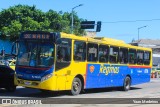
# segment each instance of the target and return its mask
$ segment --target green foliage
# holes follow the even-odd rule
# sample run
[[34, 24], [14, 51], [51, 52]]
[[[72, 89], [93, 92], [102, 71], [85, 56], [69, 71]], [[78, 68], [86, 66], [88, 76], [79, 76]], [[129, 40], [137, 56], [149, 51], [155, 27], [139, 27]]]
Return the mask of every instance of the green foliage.
[[[42, 11], [38, 9], [37, 10], [35, 4], [34, 6], [22, 5], [15, 5], [17, 6], [13, 6], [7, 9], [3, 9], [0, 13], [0, 32], [2, 32], [3, 37], [7, 36], [11, 38], [10, 39], [14, 40], [14, 39], [18, 38], [19, 34], [24, 31], [35, 31], [39, 30], [42, 31], [57, 32], [61, 32], [70, 33], [71, 19], [71, 13], [65, 12], [63, 13], [62, 11], [58, 12], [54, 11], [55, 10], [50, 10], [47, 12], [42, 12]], [[82, 35], [84, 31], [80, 29], [80, 23], [83, 19], [78, 18], [77, 14], [75, 12], [74, 15], [74, 33], [78, 35]]]

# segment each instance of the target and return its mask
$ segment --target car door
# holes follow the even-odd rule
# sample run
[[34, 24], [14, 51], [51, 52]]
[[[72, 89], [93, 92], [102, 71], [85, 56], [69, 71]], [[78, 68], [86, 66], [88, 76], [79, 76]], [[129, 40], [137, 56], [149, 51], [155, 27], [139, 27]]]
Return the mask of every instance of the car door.
[[5, 83], [5, 78], [4, 69], [3, 68], [5, 67], [0, 66], [0, 87], [4, 87]]
[[0, 69], [0, 88], [2, 84], [2, 74]]
[[9, 86], [14, 84], [14, 71], [8, 67], [4, 66], [2, 67], [0, 67], [0, 87], [4, 87]]
[[9, 86], [10, 86], [14, 84], [14, 71], [12, 69], [8, 68], [8, 70], [7, 68], [4, 74], [4, 78], [5, 76], [4, 80], [7, 81], [4, 83], [8, 83], [4, 85]]

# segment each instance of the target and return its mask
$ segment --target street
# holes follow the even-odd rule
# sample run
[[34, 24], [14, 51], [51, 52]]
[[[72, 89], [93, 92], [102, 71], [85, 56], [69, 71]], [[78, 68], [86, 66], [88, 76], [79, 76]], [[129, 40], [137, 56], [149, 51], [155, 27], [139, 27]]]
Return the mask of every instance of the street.
[[85, 90], [85, 92], [79, 95], [75, 96], [71, 96], [67, 91], [55, 92], [43, 93], [40, 91], [36, 89], [25, 88], [23, 87], [18, 86], [16, 91], [13, 93], [5, 91], [7, 90], [1, 89], [0, 90], [0, 97], [3, 98], [32, 98], [30, 97], [35, 98], [160, 98], [160, 79], [151, 79], [150, 83], [148, 83], [132, 86], [130, 91], [124, 92], [125, 91], [120, 91], [116, 88], [112, 88], [98, 89], [93, 89]]
[[[0, 90], [0, 97], [3, 98], [35, 98], [39, 99], [44, 98], [49, 98], [44, 102], [49, 104], [54, 101], [51, 99], [56, 98], [56, 99], [60, 98], [62, 100], [56, 100], [62, 102], [55, 102], [57, 103], [53, 105], [59, 106], [61, 106], [56, 104], [59, 104], [68, 103], [63, 99], [68, 98], [104, 98], [160, 98], [160, 79], [151, 79], [151, 82], [149, 83], [132, 86], [130, 91], [126, 92], [122, 91], [120, 91], [116, 88], [97, 89], [84, 90], [86, 91], [80, 95], [74, 96], [69, 95], [67, 91], [55, 92], [43, 93], [40, 91], [36, 89], [25, 88], [18, 86], [16, 92], [12, 93], [7, 92], [3, 89]], [[95, 106], [99, 107], [100, 106], [105, 106], [103, 105], [96, 104], [94, 103], [96, 102], [92, 102], [95, 104], [79, 104], [77, 105], [77, 102], [76, 104], [72, 104], [72, 106], [85, 106], [89, 106], [89, 107], [94, 105]], [[149, 107], [148, 103], [147, 106], [144, 104], [132, 104], [128, 103], [130, 104], [125, 104], [125, 106], [139, 106], [143, 107], [144, 106]], [[114, 102], [114, 101], [106, 105], [110, 105], [116, 103], [116, 104], [120, 102], [122, 100], [122, 101], [126, 99], [116, 99], [118, 101]], [[70, 107], [70, 105], [66, 105], [66, 107]], [[13, 105], [17, 107], [19, 106], [17, 105]], [[23, 106], [25, 107], [25, 105], [21, 105]], [[35, 106], [34, 104], [33, 107]], [[110, 100], [112, 99], [108, 99]], [[118, 106], [120, 106], [119, 104]]]
[[70, 93], [66, 91], [56, 92], [43, 93], [40, 91], [36, 89], [25, 88], [20, 86], [18, 86], [16, 91], [14, 93], [10, 92], [8, 92], [4, 89], [0, 89], [0, 97], [3, 98], [26, 98], [30, 97], [37, 98], [160, 98], [160, 79], [151, 79], [150, 83], [148, 83], [132, 86], [130, 91], [124, 92], [125, 91], [120, 91], [116, 88], [112, 88], [98, 89], [93, 89], [85, 90], [85, 92], [79, 95], [75, 96], [72, 96], [68, 94]]

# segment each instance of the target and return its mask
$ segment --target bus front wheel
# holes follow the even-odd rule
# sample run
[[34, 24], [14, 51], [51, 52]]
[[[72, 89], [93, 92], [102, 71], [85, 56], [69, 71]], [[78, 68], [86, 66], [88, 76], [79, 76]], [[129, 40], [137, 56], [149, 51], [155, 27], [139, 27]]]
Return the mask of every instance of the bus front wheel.
[[122, 89], [123, 91], [127, 91], [130, 90], [131, 80], [129, 76], [127, 76], [124, 81]]
[[81, 91], [82, 87], [82, 83], [80, 79], [76, 77], [76, 79], [75, 77], [72, 83], [71, 92], [72, 95], [78, 95]]

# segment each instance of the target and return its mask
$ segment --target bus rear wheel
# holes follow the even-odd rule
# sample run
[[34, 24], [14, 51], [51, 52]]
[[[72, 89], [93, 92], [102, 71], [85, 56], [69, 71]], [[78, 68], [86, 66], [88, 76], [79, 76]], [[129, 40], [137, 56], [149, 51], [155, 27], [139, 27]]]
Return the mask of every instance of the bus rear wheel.
[[122, 89], [123, 91], [127, 91], [130, 90], [131, 82], [131, 80], [129, 76], [127, 76], [124, 81]]
[[71, 91], [71, 95], [78, 95], [81, 91], [82, 87], [82, 83], [80, 79], [76, 77], [76, 79], [75, 77], [72, 83]]

